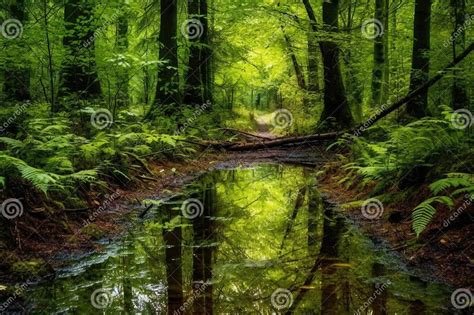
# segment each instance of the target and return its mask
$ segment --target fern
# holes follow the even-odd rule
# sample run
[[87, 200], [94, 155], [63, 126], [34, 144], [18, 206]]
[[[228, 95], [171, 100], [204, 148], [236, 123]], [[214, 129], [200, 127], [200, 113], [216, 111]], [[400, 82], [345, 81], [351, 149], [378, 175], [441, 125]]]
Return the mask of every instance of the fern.
[[[451, 173], [447, 174], [447, 178], [442, 179], [435, 182], [430, 185], [431, 191], [436, 195], [443, 191], [447, 190], [451, 188], [456, 188], [461, 187], [468, 188], [467, 191], [474, 190], [474, 177], [472, 174], [458, 173]], [[461, 191], [466, 191], [465, 189]]]
[[436, 208], [432, 207], [432, 203], [436, 202], [448, 205], [451, 207], [455, 204], [451, 196], [456, 196], [462, 193], [469, 194], [474, 193], [474, 177], [472, 174], [460, 173], [449, 173], [446, 178], [438, 180], [430, 185], [431, 191], [436, 195], [437, 195], [444, 191], [455, 188], [462, 187], [452, 192], [450, 196], [437, 196], [427, 199], [415, 208], [412, 215], [413, 221], [413, 228], [417, 235], [418, 236], [427, 226], [436, 212]]
[[452, 207], [454, 204], [452, 199], [446, 196], [438, 196], [427, 199], [415, 208], [412, 214], [412, 218], [413, 222], [412, 225], [414, 230], [418, 237], [426, 227], [431, 221], [436, 212], [436, 208], [432, 204], [436, 202], [442, 204]]
[[94, 181], [97, 177], [97, 170], [87, 170], [65, 175], [60, 175], [37, 168], [31, 166], [22, 160], [5, 154], [0, 154], [0, 170], [4, 172], [9, 168], [14, 168], [21, 174], [21, 178], [29, 182], [36, 189], [46, 194], [52, 189], [64, 190], [67, 184], [76, 182], [87, 183]]

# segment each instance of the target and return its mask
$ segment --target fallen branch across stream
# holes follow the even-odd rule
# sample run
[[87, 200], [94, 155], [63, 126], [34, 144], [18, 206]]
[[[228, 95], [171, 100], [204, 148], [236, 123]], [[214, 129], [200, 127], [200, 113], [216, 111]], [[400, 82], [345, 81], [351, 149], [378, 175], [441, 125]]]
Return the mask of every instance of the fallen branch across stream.
[[[262, 139], [251, 142], [241, 142], [237, 143], [231, 142], [203, 142], [198, 145], [231, 151], [243, 151], [277, 147], [287, 145], [299, 145], [312, 142], [334, 140], [345, 134], [354, 134], [359, 136], [372, 126], [383, 118], [390, 114], [421, 94], [432, 86], [444, 77], [444, 75], [469, 55], [474, 49], [474, 43], [471, 43], [467, 49], [441, 70], [433, 77], [417, 89], [411, 92], [395, 103], [386, 108], [384, 108], [378, 113], [367, 120], [356, 128], [343, 131], [315, 134], [305, 136], [289, 137], [285, 137], [273, 139]], [[249, 136], [260, 137], [258, 136], [245, 133]]]

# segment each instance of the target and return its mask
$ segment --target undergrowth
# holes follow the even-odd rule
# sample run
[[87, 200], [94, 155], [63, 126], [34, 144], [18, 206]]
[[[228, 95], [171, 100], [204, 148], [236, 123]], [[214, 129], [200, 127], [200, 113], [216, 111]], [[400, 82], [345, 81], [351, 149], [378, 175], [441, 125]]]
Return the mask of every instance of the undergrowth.
[[437, 211], [437, 206], [442, 204], [451, 208], [455, 205], [455, 201], [462, 193], [468, 200], [474, 192], [474, 176], [471, 171], [474, 167], [472, 157], [474, 153], [474, 136], [468, 129], [462, 130], [455, 128], [452, 123], [452, 113], [445, 111], [442, 118], [427, 118], [402, 126], [378, 127], [367, 130], [367, 137], [359, 137], [352, 135], [347, 135], [335, 143], [331, 148], [338, 147], [349, 148], [350, 154], [346, 160], [344, 167], [347, 175], [340, 182], [349, 185], [357, 183], [360, 188], [365, 188], [376, 183], [370, 195], [387, 195], [392, 191], [408, 192], [416, 193], [423, 185], [433, 183], [429, 186], [434, 195], [413, 209], [412, 218], [413, 229], [418, 236], [428, 226]]

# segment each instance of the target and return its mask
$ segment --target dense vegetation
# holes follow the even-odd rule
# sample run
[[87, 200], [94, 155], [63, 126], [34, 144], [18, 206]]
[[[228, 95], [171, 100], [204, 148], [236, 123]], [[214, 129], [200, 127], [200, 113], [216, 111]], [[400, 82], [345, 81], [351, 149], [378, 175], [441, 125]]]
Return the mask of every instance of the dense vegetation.
[[[129, 190], [139, 187], [155, 176], [157, 162], [191, 160], [210, 143], [233, 141], [237, 136], [223, 132], [234, 131], [292, 137], [327, 132], [361, 131], [346, 134], [330, 143], [329, 150], [340, 158], [339, 171], [348, 187], [357, 182], [359, 189], [367, 189], [370, 196], [383, 196], [395, 190], [404, 194], [417, 194], [422, 186], [431, 188], [412, 213], [413, 229], [419, 236], [430, 223], [440, 205], [454, 208], [464, 201], [471, 203], [474, 186], [473, 87], [474, 80], [472, 51], [474, 16], [473, 3], [466, 0], [311, 0], [294, 1], [158, 0], [106, 1], [84, 0], [4, 0], [0, 5], [1, 37], [0, 65], [2, 92], [0, 96], [0, 199], [3, 203], [0, 219], [0, 249], [16, 250], [21, 244], [21, 229], [30, 229], [16, 223], [26, 218], [32, 222], [47, 215], [61, 226], [71, 213], [85, 209], [92, 212], [96, 195], [105, 195], [118, 188]], [[383, 111], [410, 93], [404, 105], [389, 113]], [[371, 121], [383, 114], [384, 118], [372, 126]], [[428, 81], [439, 74], [437, 83]], [[455, 60], [455, 67], [444, 68]]]

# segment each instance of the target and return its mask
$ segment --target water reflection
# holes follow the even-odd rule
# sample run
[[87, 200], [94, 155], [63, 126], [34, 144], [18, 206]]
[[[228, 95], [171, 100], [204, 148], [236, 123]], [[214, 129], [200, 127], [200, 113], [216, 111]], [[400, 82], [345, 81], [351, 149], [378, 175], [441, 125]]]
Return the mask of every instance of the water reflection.
[[[249, 169], [223, 170], [209, 174], [185, 189], [185, 194], [152, 209], [143, 223], [137, 218], [129, 234], [120, 241], [108, 244], [103, 254], [98, 254], [82, 259], [72, 267], [64, 270], [58, 279], [32, 289], [25, 304], [30, 314], [99, 314], [269, 314], [273, 313], [318, 314], [453, 314], [449, 303], [450, 290], [433, 282], [423, 286], [411, 278], [400, 259], [382, 248], [378, 248], [355, 227], [344, 219], [333, 206], [327, 203], [318, 191], [314, 177], [310, 170], [302, 168], [265, 165]], [[181, 205], [188, 198], [199, 199], [203, 205], [202, 214], [193, 219], [183, 217]], [[91, 302], [91, 294], [98, 288], [107, 289], [111, 302], [99, 310]], [[272, 302], [271, 297], [277, 288], [291, 291], [292, 299], [284, 309]]]

